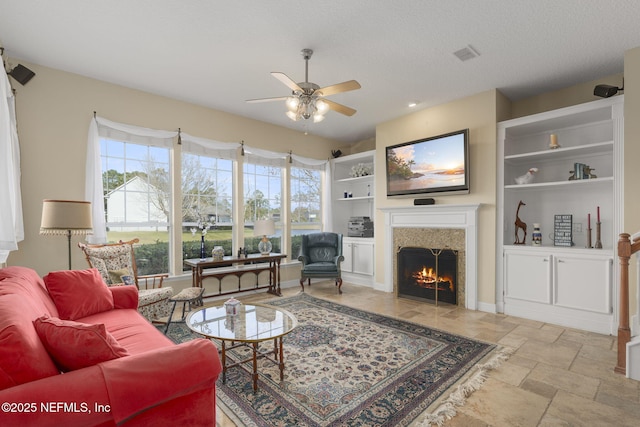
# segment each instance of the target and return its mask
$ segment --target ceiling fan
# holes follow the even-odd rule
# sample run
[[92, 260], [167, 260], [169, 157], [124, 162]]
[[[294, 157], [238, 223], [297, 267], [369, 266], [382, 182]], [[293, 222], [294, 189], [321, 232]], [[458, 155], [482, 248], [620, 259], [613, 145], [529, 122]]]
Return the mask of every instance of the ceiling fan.
[[285, 74], [281, 72], [271, 72], [272, 75], [292, 90], [291, 96], [254, 99], [247, 100], [247, 102], [252, 103], [275, 101], [285, 101], [288, 110], [286, 114], [289, 118], [295, 121], [312, 118], [315, 123], [322, 121], [326, 112], [332, 110], [347, 116], [351, 116], [356, 113], [356, 110], [346, 106], [329, 100], [324, 97], [361, 88], [360, 84], [354, 80], [347, 81], [333, 85], [322, 87], [314, 83], [308, 81], [308, 63], [313, 53], [313, 49], [303, 49], [301, 52], [305, 62], [305, 81], [298, 83], [295, 82]]

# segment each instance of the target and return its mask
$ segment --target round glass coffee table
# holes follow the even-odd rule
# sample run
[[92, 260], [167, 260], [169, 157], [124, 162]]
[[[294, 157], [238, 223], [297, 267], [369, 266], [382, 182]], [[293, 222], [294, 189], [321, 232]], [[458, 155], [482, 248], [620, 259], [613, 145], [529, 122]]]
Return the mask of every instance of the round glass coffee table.
[[[222, 379], [226, 383], [226, 373], [228, 369], [236, 366], [245, 369], [252, 375], [254, 392], [257, 391], [257, 360], [262, 357], [278, 365], [280, 370], [280, 379], [283, 380], [284, 368], [283, 337], [294, 329], [298, 323], [296, 317], [288, 311], [272, 306], [255, 303], [253, 304], [240, 304], [237, 315], [227, 315], [224, 305], [204, 308], [191, 312], [186, 319], [186, 323], [190, 330], [205, 337], [221, 341], [221, 358], [223, 368]], [[252, 348], [251, 357], [243, 360], [231, 360], [226, 351], [243, 346]], [[259, 343], [273, 339], [273, 350], [263, 351], [259, 350]], [[251, 361], [252, 369], [250, 370], [244, 365]]]

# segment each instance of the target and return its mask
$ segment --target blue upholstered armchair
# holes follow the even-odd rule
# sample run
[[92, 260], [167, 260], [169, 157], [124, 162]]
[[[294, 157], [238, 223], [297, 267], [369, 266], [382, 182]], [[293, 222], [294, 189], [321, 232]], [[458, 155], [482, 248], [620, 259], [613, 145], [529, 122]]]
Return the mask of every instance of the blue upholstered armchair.
[[304, 281], [308, 280], [309, 287], [311, 284], [311, 278], [333, 278], [340, 294], [342, 293], [341, 288], [342, 282], [340, 264], [344, 259], [342, 252], [342, 234], [327, 232], [302, 235], [301, 255], [298, 258], [302, 263], [300, 284], [304, 293]]

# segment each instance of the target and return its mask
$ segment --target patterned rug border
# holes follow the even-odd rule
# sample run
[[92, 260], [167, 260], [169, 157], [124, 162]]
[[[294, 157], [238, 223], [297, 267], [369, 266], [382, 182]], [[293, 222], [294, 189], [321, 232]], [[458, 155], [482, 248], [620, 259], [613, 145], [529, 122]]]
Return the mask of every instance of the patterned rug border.
[[[413, 420], [410, 424], [417, 427], [440, 426], [457, 414], [459, 408], [465, 404], [468, 397], [475, 391], [479, 390], [487, 379], [490, 371], [499, 367], [503, 362], [507, 360], [514, 350], [473, 338], [440, 330], [429, 326], [352, 307], [337, 302], [316, 297], [301, 292], [288, 298], [277, 297], [259, 302], [264, 304], [279, 305], [288, 304], [297, 300], [304, 301], [317, 305], [326, 309], [334, 305], [340, 306], [346, 314], [370, 321], [366, 316], [373, 316], [382, 318], [389, 322], [389, 326], [398, 328], [398, 325], [408, 325], [412, 327], [432, 331], [436, 337], [442, 334], [473, 341], [487, 346], [486, 353], [475, 365], [469, 367], [465, 373], [454, 383], [449, 385], [427, 408], [422, 410]], [[218, 408], [238, 426], [244, 425], [243, 421], [235, 414], [236, 410], [243, 411], [239, 407], [235, 408], [228, 406], [220, 397], [217, 401]], [[222, 303], [218, 301], [212, 304], [207, 304], [204, 306], [218, 305]], [[173, 341], [183, 342], [184, 338]], [[194, 333], [191, 337], [198, 337]]]
[[[418, 427], [443, 426], [446, 420], [452, 419], [458, 412], [458, 408], [464, 406], [468, 397], [475, 391], [479, 390], [489, 376], [489, 372], [496, 369], [509, 359], [516, 349], [505, 347], [462, 335], [443, 331], [439, 329], [409, 321], [344, 305], [337, 302], [316, 297], [300, 292], [299, 294], [284, 298], [272, 298], [262, 303], [275, 305], [279, 302], [296, 298], [308, 299], [342, 306], [353, 310], [386, 318], [419, 327], [426, 327], [431, 330], [480, 342], [489, 346], [493, 347], [482, 359], [455, 383], [447, 389], [454, 389], [449, 395], [445, 393], [436, 400], [412, 422], [413, 426]], [[233, 420], [238, 426], [239, 419]], [[228, 412], [224, 413], [229, 416]]]

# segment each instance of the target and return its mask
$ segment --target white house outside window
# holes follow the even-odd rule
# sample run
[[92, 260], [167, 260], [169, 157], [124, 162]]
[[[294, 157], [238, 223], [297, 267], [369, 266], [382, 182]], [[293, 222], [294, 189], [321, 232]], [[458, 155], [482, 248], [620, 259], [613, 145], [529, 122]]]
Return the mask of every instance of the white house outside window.
[[170, 243], [169, 222], [171, 209], [170, 150], [165, 148], [132, 143], [106, 138], [100, 138], [105, 217], [108, 242], [126, 241], [138, 237], [142, 245], [136, 248], [139, 274], [164, 273], [169, 272], [169, 247]]

